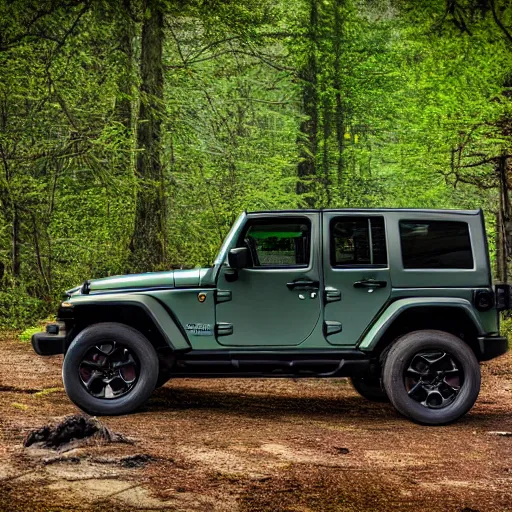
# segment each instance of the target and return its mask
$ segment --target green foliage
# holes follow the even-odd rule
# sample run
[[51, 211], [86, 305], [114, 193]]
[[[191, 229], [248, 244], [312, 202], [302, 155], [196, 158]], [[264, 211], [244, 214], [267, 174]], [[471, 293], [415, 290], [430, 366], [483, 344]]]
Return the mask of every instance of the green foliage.
[[507, 337], [509, 341], [509, 346], [511, 346], [512, 348], [512, 317], [507, 315], [508, 316], [502, 315], [501, 321], [500, 324], [500, 330], [501, 334]]
[[0, 291], [0, 329], [19, 329], [28, 325], [32, 325], [38, 320], [45, 317], [48, 313], [49, 308], [49, 304], [38, 298], [32, 296], [25, 290], [17, 288], [13, 289]]
[[22, 331], [20, 335], [19, 334], [19, 339], [24, 342], [30, 342], [33, 335], [39, 332], [41, 332], [41, 328], [40, 326], [36, 326], [34, 327], [30, 327]]
[[64, 392], [64, 388], [56, 387], [52, 388], [46, 388], [33, 394], [34, 399], [35, 398], [43, 398], [47, 396], [52, 394]]
[[[165, 197], [164, 236], [166, 268], [211, 264], [224, 236], [241, 210], [292, 208], [307, 206], [484, 208], [492, 252], [497, 248], [496, 227], [499, 194], [495, 157], [510, 152], [512, 130], [511, 115], [512, 42], [506, 33], [512, 19], [512, 9], [505, 1], [495, 0], [500, 27], [485, 2], [459, 0], [451, 12], [444, 0], [337, 0], [157, 2], [165, 16], [163, 49], [164, 102], [157, 102], [140, 87], [141, 25], [149, 13], [146, 1], [96, 0], [66, 5], [56, 2], [0, 2], [0, 297], [0, 327], [18, 328], [32, 324], [54, 308], [63, 292], [86, 279], [127, 272], [133, 242], [136, 200], [141, 184], [134, 165], [143, 148], [137, 138], [138, 107], [141, 100], [156, 108], [163, 127], [158, 149], [162, 173], [155, 184]], [[297, 195], [298, 167], [307, 158], [315, 170], [303, 180], [305, 194]], [[304, 109], [304, 93], [311, 92], [309, 110]]]

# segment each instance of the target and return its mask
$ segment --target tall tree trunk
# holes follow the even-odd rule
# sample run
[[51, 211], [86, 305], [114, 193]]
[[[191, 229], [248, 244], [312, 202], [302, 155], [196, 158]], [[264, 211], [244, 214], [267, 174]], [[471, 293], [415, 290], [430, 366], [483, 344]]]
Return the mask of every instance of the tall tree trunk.
[[335, 92], [335, 125], [337, 148], [337, 174], [338, 186], [343, 195], [344, 145], [345, 119], [341, 93], [341, 58], [342, 48], [341, 44], [342, 38], [342, 20], [341, 16], [342, 0], [334, 0], [334, 31], [333, 47], [334, 53], [334, 76], [333, 85]]
[[133, 41], [135, 34], [134, 23], [130, 16], [131, 4], [131, 0], [120, 0], [120, 11], [118, 15], [117, 25], [117, 29], [119, 40], [119, 47], [123, 54], [123, 68], [118, 77], [119, 96], [116, 100], [116, 118], [125, 126], [128, 131], [132, 129], [132, 88], [134, 84], [133, 67], [133, 59], [134, 55], [133, 46]]
[[500, 207], [496, 214], [496, 249], [495, 253], [496, 263], [496, 277], [499, 282], [505, 282], [506, 272], [506, 262], [504, 258], [505, 254], [504, 244], [502, 215], [501, 202], [501, 196], [500, 199]]
[[330, 171], [329, 152], [329, 141], [331, 134], [331, 126], [332, 120], [331, 118], [332, 106], [326, 93], [322, 108], [323, 113], [322, 118], [322, 131], [323, 135], [322, 150], [322, 177], [326, 203], [321, 206], [328, 207], [332, 206], [331, 203]]
[[314, 197], [316, 176], [316, 159], [318, 147], [318, 122], [317, 59], [316, 55], [317, 45], [318, 15], [317, 0], [310, 0], [309, 23], [309, 32], [306, 61], [299, 73], [303, 85], [302, 96], [302, 113], [305, 117], [301, 123], [298, 141], [299, 150], [298, 179], [296, 190], [298, 195], [307, 194], [305, 200], [307, 207], [314, 207], [316, 202]]
[[497, 217], [497, 236], [496, 261], [497, 277], [500, 282], [508, 282], [509, 273], [508, 270], [509, 263], [512, 256], [512, 210], [510, 198], [508, 177], [509, 163], [508, 155], [503, 155], [497, 160], [496, 171], [498, 176], [500, 200], [499, 203], [499, 211]]
[[17, 280], [20, 276], [21, 270], [20, 247], [20, 223], [18, 207], [15, 205], [13, 206], [12, 229], [12, 265], [13, 277]]
[[163, 170], [161, 159], [161, 129], [163, 109], [163, 66], [162, 59], [163, 37], [163, 14], [159, 0], [144, 0], [144, 19], [142, 31], [140, 72], [141, 70], [140, 105], [137, 128], [137, 146], [139, 150], [136, 163], [136, 173], [138, 180], [135, 225], [131, 245], [132, 255], [131, 266], [133, 271], [146, 271], [163, 268], [165, 261], [165, 251], [166, 221]]

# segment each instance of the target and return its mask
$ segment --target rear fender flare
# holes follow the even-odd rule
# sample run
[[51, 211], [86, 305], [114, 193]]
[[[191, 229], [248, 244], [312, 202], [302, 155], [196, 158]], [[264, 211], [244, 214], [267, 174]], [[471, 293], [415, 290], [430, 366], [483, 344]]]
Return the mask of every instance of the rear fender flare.
[[397, 300], [389, 305], [378, 318], [372, 326], [366, 333], [358, 345], [359, 349], [365, 351], [372, 351], [378, 344], [388, 329], [399, 316], [405, 311], [412, 308], [423, 307], [441, 307], [445, 308], [450, 307], [462, 310], [473, 324], [479, 335], [484, 335], [485, 332], [475, 310], [472, 305], [468, 300], [459, 298], [433, 297], [431, 298], [409, 298]]

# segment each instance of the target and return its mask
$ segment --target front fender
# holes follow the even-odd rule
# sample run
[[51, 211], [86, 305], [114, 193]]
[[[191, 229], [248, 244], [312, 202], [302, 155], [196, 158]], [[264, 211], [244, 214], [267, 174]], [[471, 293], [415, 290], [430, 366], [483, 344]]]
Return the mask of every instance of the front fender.
[[114, 307], [133, 306], [141, 308], [154, 324], [165, 341], [173, 350], [189, 350], [191, 346], [186, 335], [173, 315], [160, 301], [151, 296], [143, 294], [107, 294], [103, 295], [96, 295], [74, 296], [69, 301], [73, 306], [77, 313], [83, 308], [90, 306], [103, 308]]
[[408, 298], [400, 299], [390, 304], [383, 312], [362, 339], [358, 346], [358, 348], [364, 351], [372, 351], [379, 342], [386, 331], [402, 312], [408, 309], [418, 307], [451, 307], [463, 310], [474, 325], [479, 335], [484, 335], [485, 331], [477, 314], [471, 303], [467, 300], [462, 298], [430, 297], [428, 298]]

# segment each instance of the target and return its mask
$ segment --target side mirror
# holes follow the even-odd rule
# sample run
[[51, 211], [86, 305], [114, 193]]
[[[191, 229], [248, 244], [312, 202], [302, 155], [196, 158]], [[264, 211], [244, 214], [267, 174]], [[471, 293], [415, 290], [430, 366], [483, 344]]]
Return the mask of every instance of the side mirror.
[[249, 267], [249, 251], [247, 247], [238, 247], [230, 250], [228, 254], [228, 260], [229, 266], [233, 269], [238, 270]]

